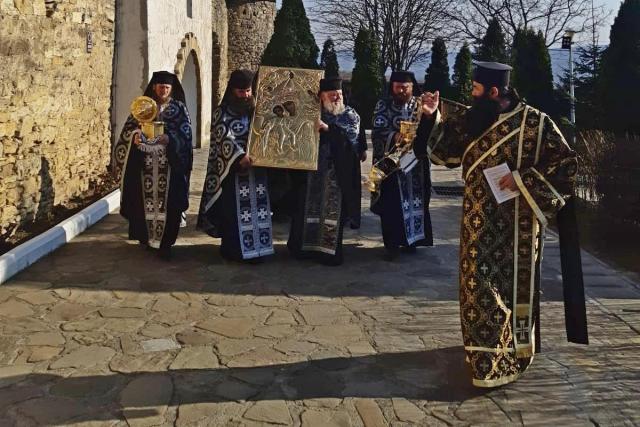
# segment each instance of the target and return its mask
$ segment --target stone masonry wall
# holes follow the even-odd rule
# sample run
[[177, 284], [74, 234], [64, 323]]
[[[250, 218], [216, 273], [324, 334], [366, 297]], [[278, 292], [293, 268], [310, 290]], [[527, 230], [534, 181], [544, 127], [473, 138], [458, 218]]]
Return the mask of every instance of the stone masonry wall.
[[228, 34], [229, 50], [229, 72], [242, 67], [256, 71], [259, 65], [263, 53], [273, 33], [276, 10], [275, 0], [258, 1], [254, 0], [228, 0], [229, 30]]
[[[115, 0], [1, 0], [0, 8], [0, 238], [16, 226], [49, 214], [54, 205], [63, 204], [88, 189], [90, 183], [106, 172], [110, 157], [111, 145], [110, 116]], [[87, 31], [92, 31], [92, 53], [87, 52]]]
[[212, 113], [221, 101], [227, 83], [228, 69], [228, 15], [227, 6], [225, 0], [212, 0], [212, 30], [213, 34], [212, 47], [212, 73], [211, 77], [212, 81]]

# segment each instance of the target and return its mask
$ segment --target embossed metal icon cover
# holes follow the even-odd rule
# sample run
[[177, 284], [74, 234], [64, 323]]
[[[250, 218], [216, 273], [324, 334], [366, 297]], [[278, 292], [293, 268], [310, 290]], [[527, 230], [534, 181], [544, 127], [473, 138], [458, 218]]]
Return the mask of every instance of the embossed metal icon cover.
[[130, 110], [133, 116], [137, 121], [142, 122], [152, 122], [155, 118], [157, 114], [158, 110], [157, 103], [152, 98], [145, 96], [141, 96], [134, 99], [131, 105]]
[[154, 99], [146, 96], [139, 96], [133, 100], [130, 108], [132, 116], [140, 123], [140, 127], [143, 133], [147, 138], [151, 139], [163, 134], [164, 132], [164, 123], [161, 121], [154, 121], [155, 118], [158, 112], [158, 106]]
[[324, 74], [324, 70], [301, 69], [260, 66], [256, 92], [256, 106], [248, 145], [249, 154], [255, 166], [307, 170], [317, 170], [319, 141], [319, 135], [316, 129], [316, 122], [320, 116], [320, 103], [318, 97], [319, 83]]

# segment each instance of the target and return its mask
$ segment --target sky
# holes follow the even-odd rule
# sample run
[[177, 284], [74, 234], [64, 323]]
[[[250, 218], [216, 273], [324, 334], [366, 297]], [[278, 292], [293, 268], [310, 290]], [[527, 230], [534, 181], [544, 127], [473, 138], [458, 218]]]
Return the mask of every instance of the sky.
[[[609, 21], [601, 30], [600, 36], [600, 40], [602, 44], [608, 44], [610, 26], [614, 18], [617, 13], [619, 7], [622, 0], [595, 0], [595, 3], [604, 5], [606, 9], [612, 11]], [[314, 4], [314, 0], [303, 0], [303, 2], [308, 11]], [[275, 0], [278, 8], [281, 6], [282, 0]], [[317, 42], [320, 47], [323, 41], [317, 39], [321, 37], [316, 36]]]
[[[617, 13], [619, 7], [622, 0], [595, 0], [596, 4], [600, 3], [607, 9], [611, 11], [608, 21], [601, 29], [599, 39], [601, 44], [606, 45], [609, 41], [609, 36], [610, 26]], [[564, 72], [568, 65], [568, 52], [564, 50], [552, 48], [550, 54], [552, 61], [552, 67], [556, 82]], [[341, 70], [352, 70], [354, 65], [351, 52], [339, 52], [338, 58]], [[423, 77], [429, 62], [428, 60], [422, 63], [418, 63], [411, 67], [411, 71], [414, 71], [420, 81]], [[317, 44], [321, 48], [324, 41], [323, 36], [317, 34], [314, 24], [312, 22], [312, 30], [316, 39]], [[456, 52], [449, 52], [449, 63], [451, 74]], [[314, 4], [314, 0], [303, 0], [308, 14], [310, 9]], [[281, 6], [282, 0], [276, 0], [277, 8]]]

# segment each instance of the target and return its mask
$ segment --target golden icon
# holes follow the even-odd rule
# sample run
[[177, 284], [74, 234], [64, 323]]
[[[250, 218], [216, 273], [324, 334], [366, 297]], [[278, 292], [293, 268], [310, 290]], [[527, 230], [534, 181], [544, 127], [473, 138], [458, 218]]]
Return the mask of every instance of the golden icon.
[[316, 128], [316, 122], [320, 116], [320, 102], [318, 98], [319, 82], [325, 72], [321, 70], [314, 70], [261, 66], [259, 70], [256, 94], [256, 104], [248, 146], [248, 152], [255, 166], [308, 170], [317, 170], [319, 147], [319, 134]]

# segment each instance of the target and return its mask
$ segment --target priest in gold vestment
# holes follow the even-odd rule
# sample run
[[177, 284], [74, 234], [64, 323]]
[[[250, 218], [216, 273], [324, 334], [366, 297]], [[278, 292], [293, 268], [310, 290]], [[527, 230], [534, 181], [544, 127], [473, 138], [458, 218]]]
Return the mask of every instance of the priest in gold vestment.
[[[560, 218], [560, 211], [573, 212], [563, 207], [572, 200], [577, 172], [577, 158], [552, 120], [545, 114], [521, 101], [515, 91], [509, 87], [510, 67], [502, 64], [477, 62], [474, 72], [473, 107], [468, 107], [439, 99], [438, 92], [423, 94], [423, 116], [414, 147], [419, 158], [429, 156], [433, 163], [453, 168], [461, 166], [465, 184], [460, 242], [460, 312], [465, 353], [473, 375], [473, 384], [480, 387], [495, 387], [515, 381], [528, 367], [539, 346], [539, 302], [540, 268], [545, 230], [550, 219], [557, 216], [560, 229], [568, 339], [574, 342], [587, 343], [586, 319], [580, 257], [575, 230], [575, 221]], [[519, 191], [520, 195], [499, 205], [482, 171], [505, 163], [510, 171], [499, 180], [499, 188]], [[566, 232], [567, 225], [575, 231]]]

